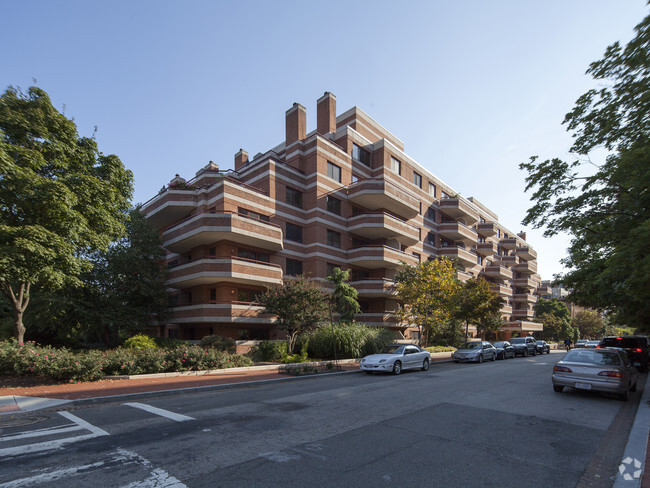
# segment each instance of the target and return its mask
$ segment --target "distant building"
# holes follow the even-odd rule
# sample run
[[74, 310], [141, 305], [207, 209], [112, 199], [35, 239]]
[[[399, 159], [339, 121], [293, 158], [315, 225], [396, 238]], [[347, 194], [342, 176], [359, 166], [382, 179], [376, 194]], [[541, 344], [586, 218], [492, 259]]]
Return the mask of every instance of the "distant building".
[[473, 198], [465, 198], [405, 154], [404, 143], [356, 106], [336, 116], [336, 97], [327, 91], [317, 102], [317, 129], [307, 134], [305, 107], [295, 103], [285, 114], [286, 139], [273, 148], [252, 158], [241, 148], [234, 157], [234, 171], [221, 171], [213, 162], [198, 171], [189, 182], [177, 175], [160, 193], [144, 204], [142, 209], [150, 223], [160, 230], [167, 254], [168, 285], [173, 291], [171, 320], [161, 328], [162, 335], [196, 340], [211, 333], [241, 339], [279, 338], [271, 317], [263, 314], [254, 299], [265, 287], [279, 284], [298, 274], [323, 283], [334, 267], [351, 270], [351, 283], [358, 291], [362, 312], [356, 320], [373, 326], [390, 328], [398, 338], [416, 339], [417, 329], [397, 321], [395, 314], [400, 302], [395, 292], [393, 279], [403, 263], [416, 265], [423, 260], [445, 257], [457, 260], [460, 280], [483, 275], [506, 302], [501, 312], [508, 324], [503, 331], [525, 333], [540, 330], [542, 325], [531, 321], [541, 279], [537, 273], [537, 254], [522, 233], [515, 234], [498, 221], [497, 215]]

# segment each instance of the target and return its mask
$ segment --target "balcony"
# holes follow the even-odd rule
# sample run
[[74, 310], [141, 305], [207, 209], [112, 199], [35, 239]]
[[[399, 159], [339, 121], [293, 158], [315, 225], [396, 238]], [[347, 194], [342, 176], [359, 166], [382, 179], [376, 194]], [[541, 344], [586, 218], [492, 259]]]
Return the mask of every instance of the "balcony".
[[454, 241], [461, 241], [467, 245], [475, 244], [477, 241], [477, 236], [476, 231], [459, 222], [447, 223], [449, 222], [439, 224], [438, 231], [440, 235], [447, 239]]
[[144, 204], [141, 210], [150, 224], [158, 230], [189, 216], [193, 210], [197, 208], [197, 191], [193, 189], [181, 190], [183, 189], [167, 189]]
[[472, 267], [477, 265], [478, 257], [474, 252], [461, 247], [453, 246], [446, 246], [438, 249], [438, 255], [450, 259], [455, 259], [463, 266]]
[[514, 309], [512, 312], [512, 317], [517, 320], [523, 320], [532, 319], [534, 315], [534, 313], [531, 306], [526, 308], [518, 309]]
[[496, 283], [492, 283], [490, 289], [495, 292], [498, 293], [501, 298], [511, 298], [513, 290], [509, 287], [505, 285]]
[[416, 244], [420, 239], [419, 229], [398, 218], [386, 213], [364, 213], [348, 219], [348, 231], [353, 234], [371, 240], [395, 238], [402, 244], [409, 246]]
[[278, 285], [282, 284], [283, 272], [279, 265], [236, 257], [221, 257], [200, 259], [169, 269], [166, 283], [169, 287], [182, 289], [200, 285], [224, 282], [259, 286]]
[[503, 266], [512, 267], [516, 265], [518, 261], [516, 256], [495, 255], [493, 259], [495, 262]]
[[506, 314], [512, 314], [512, 306], [508, 305], [503, 305], [500, 310], [501, 313]]
[[172, 308], [172, 316], [169, 320], [170, 323], [178, 324], [189, 323], [204, 323], [209, 324], [214, 323], [243, 324], [247, 323], [264, 324], [271, 324], [273, 320], [270, 315], [262, 315], [264, 308], [253, 302], [201, 302], [188, 305], [177, 306]]
[[283, 249], [282, 232], [280, 226], [263, 221], [234, 213], [209, 213], [205, 212], [197, 215], [183, 221], [165, 230], [163, 234], [163, 247], [172, 252], [179, 253], [184, 253], [195, 247], [202, 245], [208, 245], [225, 240], [272, 251], [277, 251]]
[[348, 282], [348, 284], [352, 286], [357, 290], [359, 297], [395, 297], [397, 294], [397, 289], [393, 280], [385, 279], [364, 279], [355, 281]]
[[536, 289], [538, 284], [537, 282], [528, 278], [519, 278], [512, 280], [512, 286], [517, 287], [529, 289]]
[[505, 267], [497, 264], [493, 264], [485, 267], [483, 273], [487, 276], [501, 280], [512, 279], [512, 271]]
[[447, 215], [456, 219], [463, 219], [467, 225], [472, 225], [478, 221], [478, 214], [474, 208], [467, 202], [463, 199], [459, 198], [444, 198], [440, 200], [438, 205], [441, 211]]
[[523, 247], [517, 247], [515, 250], [515, 254], [519, 257], [525, 260], [536, 260], [537, 258], [537, 252], [530, 247], [526, 246], [521, 246]]
[[419, 260], [414, 256], [388, 246], [376, 246], [370, 245], [348, 250], [348, 264], [368, 269], [389, 268], [397, 268], [403, 266], [403, 262], [412, 266], [418, 266]]
[[484, 242], [482, 243], [478, 243], [475, 247], [476, 253], [480, 255], [485, 257], [489, 257], [494, 255], [496, 251], [496, 245], [492, 242]]
[[417, 196], [399, 187], [388, 180], [376, 178], [371, 178], [356, 182], [348, 187], [348, 199], [353, 203], [369, 210], [387, 210], [403, 218], [408, 219], [416, 217], [418, 215], [420, 207], [420, 202]]
[[490, 237], [496, 235], [497, 231], [497, 226], [495, 222], [481, 222], [477, 224], [477, 231], [481, 236], [486, 237]]
[[505, 238], [500, 240], [500, 244], [503, 249], [510, 250], [514, 250], [517, 246], [517, 242], [516, 238]]
[[547, 284], [540, 284], [537, 289], [536, 288], [535, 294], [540, 295], [549, 295], [553, 292], [552, 291], [551, 287]]
[[537, 298], [535, 295], [528, 293], [522, 293], [520, 294], [515, 294], [514, 297], [514, 301], [517, 302], [523, 303], [534, 304], [537, 302]]
[[370, 312], [358, 314], [356, 316], [356, 321], [360, 322], [367, 325], [377, 327], [407, 327], [407, 324], [403, 324], [399, 323], [394, 313], [389, 311], [383, 312]]
[[534, 275], [537, 271], [537, 266], [536, 262], [532, 262], [521, 262], [517, 264], [512, 267], [513, 271], [523, 274], [528, 275]]

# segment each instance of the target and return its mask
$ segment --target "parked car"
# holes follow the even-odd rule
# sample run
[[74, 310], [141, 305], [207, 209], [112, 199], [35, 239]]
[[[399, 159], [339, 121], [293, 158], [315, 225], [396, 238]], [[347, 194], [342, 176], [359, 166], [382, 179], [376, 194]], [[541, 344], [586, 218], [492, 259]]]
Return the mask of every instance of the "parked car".
[[649, 359], [648, 354], [648, 341], [646, 336], [633, 336], [613, 337], [604, 337], [597, 347], [600, 348], [607, 348], [612, 347], [624, 349], [631, 362], [635, 366], [642, 372], [647, 372]]
[[545, 354], [550, 354], [550, 346], [546, 341], [542, 340], [537, 340], [536, 343], [536, 350], [537, 354], [542, 354], [547, 353]]
[[384, 348], [381, 353], [367, 356], [361, 360], [360, 368], [367, 373], [378, 372], [391, 372], [396, 375], [400, 374], [403, 370], [412, 369], [420, 369], [424, 371], [428, 370], [430, 365], [431, 357], [429, 352], [414, 345], [410, 345], [392, 344]]
[[580, 348], [585, 347], [585, 345], [588, 341], [585, 339], [581, 339], [576, 341], [574, 347], [576, 348]]
[[455, 351], [452, 354], [452, 358], [454, 362], [465, 361], [473, 361], [481, 363], [486, 359], [496, 360], [497, 355], [497, 351], [491, 343], [484, 341], [468, 341], [462, 345]]
[[507, 341], [498, 341], [493, 344], [497, 352], [497, 359], [507, 359], [508, 357], [515, 358], [515, 348]]
[[532, 336], [527, 336], [525, 337], [521, 337], [511, 338], [509, 342], [514, 346], [516, 355], [520, 355], [525, 357], [529, 355], [535, 356], [537, 353], [536, 339]]
[[553, 388], [555, 392], [562, 392], [565, 387], [569, 387], [584, 390], [592, 390], [617, 394], [622, 400], [628, 400], [630, 392], [636, 391], [638, 373], [623, 350], [611, 348], [586, 348], [571, 350], [554, 366], [552, 376]]
[[584, 347], [589, 348], [595, 348], [599, 345], [600, 341], [598, 340], [588, 340]]

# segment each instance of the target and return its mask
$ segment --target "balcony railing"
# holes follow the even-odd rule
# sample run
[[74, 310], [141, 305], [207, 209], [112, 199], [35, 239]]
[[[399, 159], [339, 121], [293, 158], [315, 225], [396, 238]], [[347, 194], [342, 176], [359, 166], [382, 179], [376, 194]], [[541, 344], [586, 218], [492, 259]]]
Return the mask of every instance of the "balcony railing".
[[438, 256], [445, 257], [451, 259], [456, 259], [461, 265], [466, 266], [476, 266], [478, 261], [478, 257], [475, 252], [466, 249], [461, 247], [453, 246], [444, 246], [438, 249]]
[[395, 238], [401, 243], [409, 246], [415, 244], [420, 240], [419, 229], [392, 215], [381, 212], [376, 213], [364, 213], [348, 218], [348, 231], [353, 234], [357, 235], [370, 240]]
[[262, 286], [282, 284], [283, 272], [279, 265], [270, 263], [232, 256], [197, 259], [170, 269], [167, 276], [166, 285], [173, 288], [188, 288], [201, 285], [223, 282]]
[[526, 260], [533, 260], [537, 259], [537, 252], [530, 247], [526, 246], [521, 246], [523, 247], [517, 247], [515, 250], [516, 255]]
[[496, 235], [497, 231], [497, 226], [495, 222], [481, 222], [477, 224], [477, 232], [481, 235], [485, 237], [490, 237]]
[[439, 224], [438, 233], [447, 239], [454, 241], [461, 241], [468, 245], [476, 243], [478, 237], [475, 230], [459, 222], [448, 222]]
[[485, 267], [483, 271], [484, 274], [490, 277], [503, 280], [512, 279], [512, 271], [505, 267], [497, 264], [493, 264]]
[[531, 289], [536, 289], [537, 287], [537, 282], [528, 278], [517, 278], [513, 280], [512, 279], [512, 284], [515, 288], [516, 287]]
[[397, 295], [397, 288], [394, 280], [383, 278], [375, 279], [370, 278], [366, 279], [358, 280], [347, 282], [356, 289], [360, 297], [393, 297]]
[[385, 179], [379, 178], [370, 178], [356, 182], [348, 187], [348, 199], [357, 205], [370, 210], [380, 210], [385, 209], [395, 214], [407, 219], [413, 218], [418, 215], [420, 208], [420, 202], [417, 196], [406, 190]]
[[517, 242], [516, 238], [504, 238], [500, 240], [500, 244], [503, 249], [509, 250], [513, 250], [517, 247]]
[[230, 302], [216, 301], [203, 301], [190, 304], [178, 305], [170, 307], [172, 312], [169, 322], [181, 324], [184, 323], [217, 323], [221, 322], [232, 324], [233, 321], [241, 323], [251, 322], [256, 323], [272, 323], [272, 319], [270, 315], [262, 313], [265, 308], [254, 302], [242, 302], [234, 301]]
[[441, 211], [447, 215], [455, 218], [464, 220], [467, 224], [472, 225], [478, 221], [478, 212], [467, 202], [461, 198], [444, 198], [440, 200], [438, 205]]
[[489, 257], [494, 255], [496, 251], [496, 245], [492, 242], [484, 242], [482, 243], [477, 243], [475, 248], [477, 253], [478, 254], [485, 257]]
[[525, 262], [516, 264], [511, 268], [515, 271], [523, 274], [530, 275], [537, 273], [537, 264], [534, 262]]
[[388, 246], [374, 245], [370, 245], [347, 250], [349, 264], [369, 269], [386, 268], [396, 268], [402, 266], [404, 262], [409, 265], [416, 266], [419, 262], [418, 258], [414, 256]]
[[163, 233], [163, 246], [171, 252], [182, 253], [201, 245], [208, 245], [225, 240], [273, 251], [277, 251], [283, 249], [282, 232], [280, 227], [274, 224], [235, 213], [225, 212], [217, 213], [203, 212], [182, 221], [166, 229]]
[[369, 326], [382, 327], [402, 327], [406, 328], [408, 324], [399, 323], [393, 311], [385, 311], [383, 312], [366, 312], [356, 315], [356, 320]]

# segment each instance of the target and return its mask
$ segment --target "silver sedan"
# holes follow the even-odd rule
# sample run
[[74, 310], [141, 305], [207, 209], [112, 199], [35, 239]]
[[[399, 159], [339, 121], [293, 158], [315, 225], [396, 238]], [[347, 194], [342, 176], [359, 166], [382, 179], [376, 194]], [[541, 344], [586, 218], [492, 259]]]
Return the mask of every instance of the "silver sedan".
[[414, 345], [406, 345], [394, 344], [385, 347], [380, 354], [369, 355], [363, 358], [360, 365], [361, 370], [367, 373], [378, 372], [391, 372], [396, 375], [407, 369], [420, 369], [424, 371], [428, 370], [430, 363], [431, 357], [429, 352]]
[[584, 390], [592, 390], [617, 394], [622, 400], [628, 400], [630, 392], [636, 391], [638, 374], [636, 369], [630, 362], [625, 352], [617, 349], [609, 348], [596, 349], [588, 348], [570, 350], [553, 368], [552, 379], [554, 392], [562, 392], [565, 387], [569, 387]]
[[497, 351], [493, 345], [486, 341], [469, 341], [460, 346], [457, 350], [452, 353], [452, 358], [454, 362], [465, 361], [473, 361], [481, 363], [486, 359], [490, 358], [493, 362], [497, 357]]

